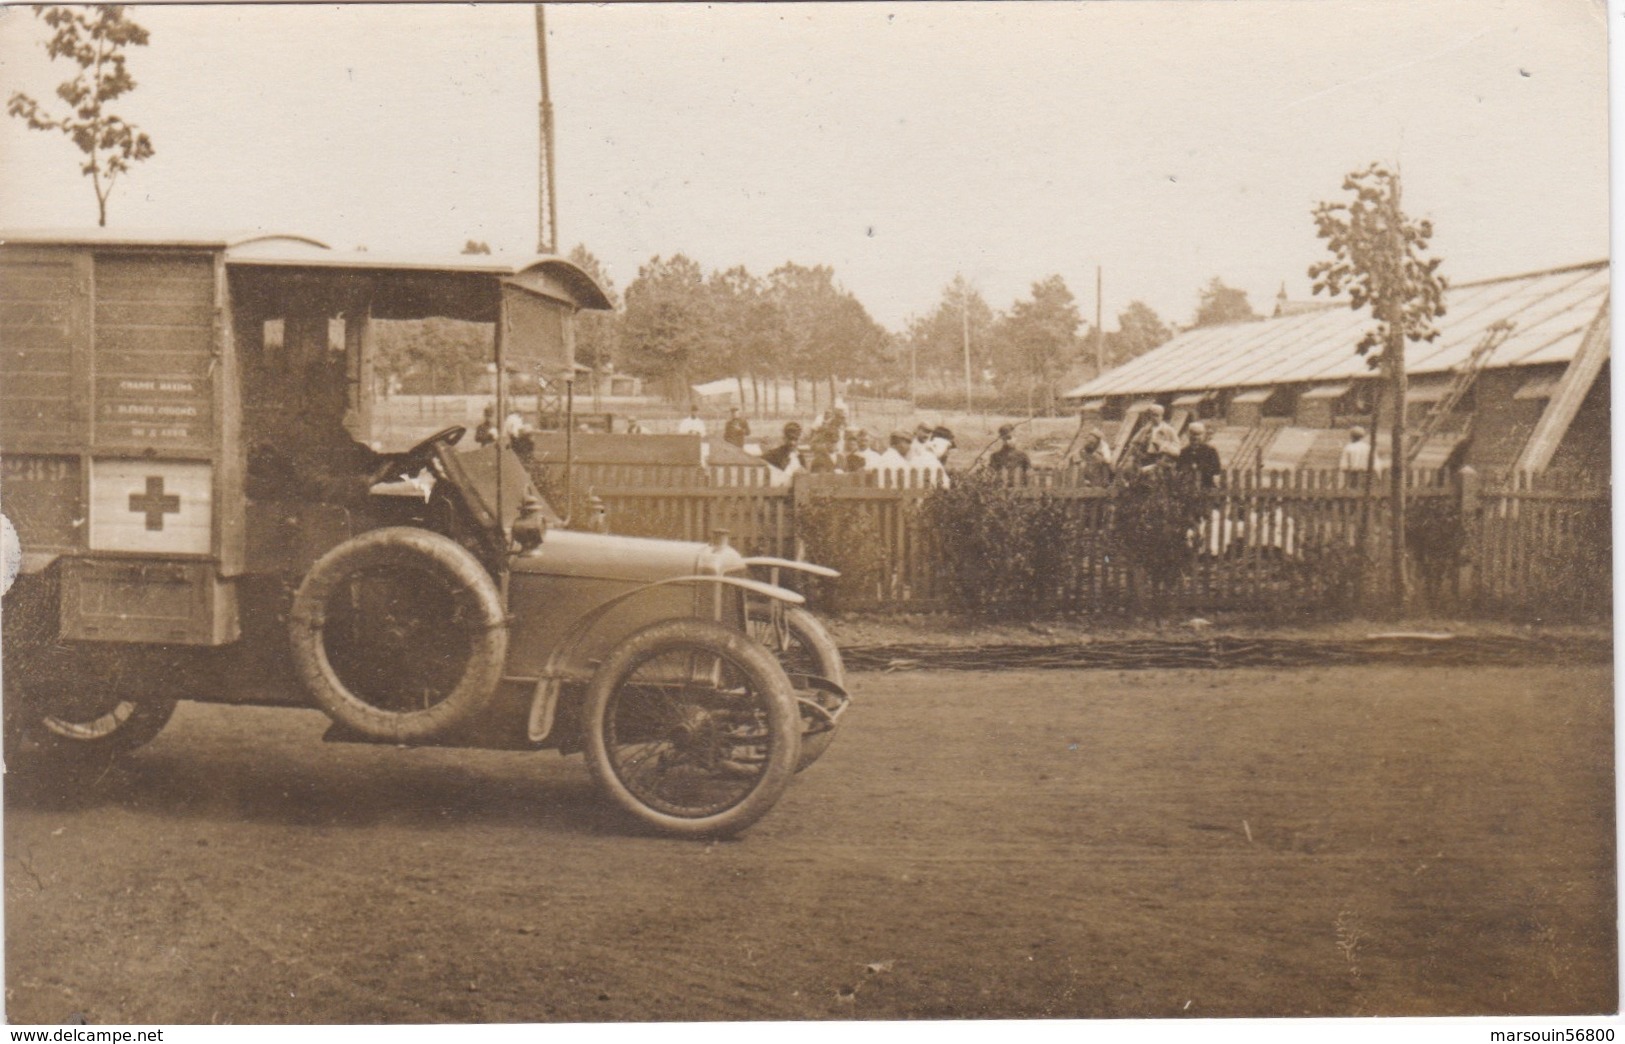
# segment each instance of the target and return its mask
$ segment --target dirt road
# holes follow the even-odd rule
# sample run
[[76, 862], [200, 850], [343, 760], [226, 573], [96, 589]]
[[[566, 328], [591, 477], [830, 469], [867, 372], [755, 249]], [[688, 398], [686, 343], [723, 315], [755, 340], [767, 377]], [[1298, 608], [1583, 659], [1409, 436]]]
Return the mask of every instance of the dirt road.
[[319, 714], [184, 705], [164, 735], [102, 781], [93, 798], [67, 801], [42, 785], [6, 780], [6, 1012], [12, 1023], [376, 1022], [1562, 1013], [1616, 1009], [1612, 680], [1607, 668], [1345, 670], [858, 674], [847, 730], [767, 818], [734, 843], [703, 844], [640, 836], [605, 810], [578, 758], [321, 745]]

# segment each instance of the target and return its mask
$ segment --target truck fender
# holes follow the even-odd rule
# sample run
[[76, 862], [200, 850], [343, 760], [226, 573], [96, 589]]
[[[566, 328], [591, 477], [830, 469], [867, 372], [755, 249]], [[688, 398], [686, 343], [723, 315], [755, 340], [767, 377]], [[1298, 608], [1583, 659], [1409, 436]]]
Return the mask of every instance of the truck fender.
[[830, 567], [807, 562], [767, 556], [745, 558], [745, 564], [750, 567], [763, 567], [798, 571], [825, 578], [837, 578], [841, 575], [839, 571]]
[[563, 670], [575, 648], [602, 616], [625, 600], [635, 597], [652, 588], [680, 584], [712, 583], [736, 587], [756, 595], [795, 605], [804, 604], [805, 598], [796, 592], [750, 578], [712, 574], [700, 574], [667, 578], [647, 584], [608, 600], [575, 622], [555, 647], [535, 687], [527, 731], [529, 741], [539, 743], [547, 739], [552, 729]]

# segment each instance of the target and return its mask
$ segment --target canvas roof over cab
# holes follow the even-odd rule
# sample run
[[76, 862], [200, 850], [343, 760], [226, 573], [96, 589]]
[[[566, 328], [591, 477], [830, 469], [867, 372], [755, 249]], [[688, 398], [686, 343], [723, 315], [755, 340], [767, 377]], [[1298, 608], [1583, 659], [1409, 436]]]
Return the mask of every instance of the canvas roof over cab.
[[222, 250], [257, 243], [267, 244], [280, 243], [292, 248], [327, 250], [327, 245], [316, 239], [296, 234], [249, 230], [222, 230], [175, 232], [135, 229], [123, 230], [100, 228], [18, 228], [0, 230], [0, 244], [20, 246], [65, 246], [152, 249]]
[[372, 310], [375, 317], [403, 319], [437, 315], [488, 322], [495, 316], [495, 299], [490, 291], [497, 284], [579, 308], [603, 311], [612, 307], [607, 296], [590, 275], [571, 262], [555, 255], [523, 256], [410, 253], [401, 252], [331, 251], [284, 238], [247, 241], [225, 250], [228, 269], [273, 273], [366, 274], [372, 287]]

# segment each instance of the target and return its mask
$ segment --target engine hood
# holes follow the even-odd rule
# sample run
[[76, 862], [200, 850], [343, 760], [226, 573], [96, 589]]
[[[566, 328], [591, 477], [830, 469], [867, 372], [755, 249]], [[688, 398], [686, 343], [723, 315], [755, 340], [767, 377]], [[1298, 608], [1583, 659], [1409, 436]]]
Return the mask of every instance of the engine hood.
[[523, 555], [512, 560], [511, 568], [517, 572], [644, 583], [682, 576], [739, 573], [746, 569], [743, 558], [732, 546], [717, 550], [704, 543], [643, 538], [549, 529], [537, 554]]

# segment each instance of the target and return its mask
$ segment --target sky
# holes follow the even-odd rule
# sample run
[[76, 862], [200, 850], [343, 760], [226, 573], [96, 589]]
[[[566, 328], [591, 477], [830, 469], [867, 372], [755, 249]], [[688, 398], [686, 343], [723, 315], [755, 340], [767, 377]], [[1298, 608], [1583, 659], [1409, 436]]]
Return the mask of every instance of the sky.
[[[1607, 13], [1598, 0], [1097, 0], [1081, 3], [613, 4], [548, 7], [548, 57], [556, 126], [556, 182], [562, 245], [586, 244], [622, 290], [651, 257], [685, 253], [710, 270], [742, 264], [760, 275], [787, 261], [825, 265], [889, 328], [932, 310], [956, 272], [967, 276], [995, 309], [1004, 309], [1047, 275], [1061, 274], [1092, 321], [1100, 266], [1106, 329], [1134, 298], [1173, 322], [1190, 323], [1202, 285], [1218, 276], [1267, 313], [1283, 283], [1292, 299], [1309, 298], [1308, 265], [1325, 255], [1309, 214], [1316, 201], [1338, 197], [1344, 174], [1378, 159], [1401, 167], [1407, 211], [1436, 222], [1435, 250], [1455, 283], [1607, 257]], [[454, 252], [474, 238], [500, 251], [532, 251], [537, 236], [537, 75], [533, 13], [519, 5], [141, 6], [131, 11], [152, 37], [128, 59], [138, 85], [115, 109], [153, 137], [157, 152], [117, 186], [109, 207], [113, 228], [294, 230], [344, 248]], [[69, 140], [0, 119], [0, 227], [95, 224], [94, 196]], [[25, 7], [0, 10], [0, 92], [48, 97], [68, 69], [45, 58], [46, 28]]]

